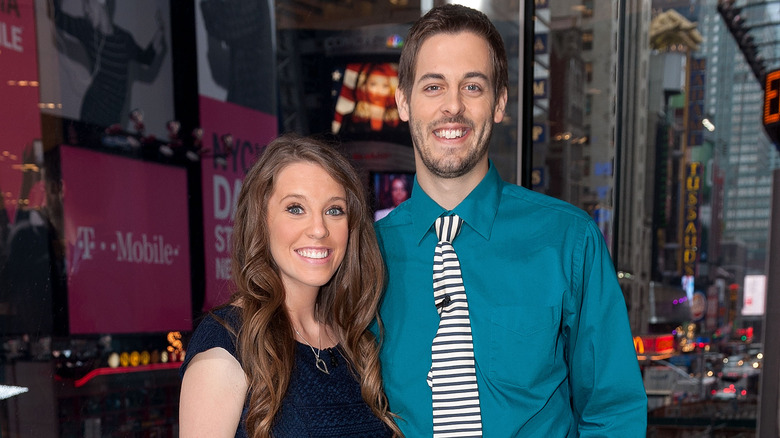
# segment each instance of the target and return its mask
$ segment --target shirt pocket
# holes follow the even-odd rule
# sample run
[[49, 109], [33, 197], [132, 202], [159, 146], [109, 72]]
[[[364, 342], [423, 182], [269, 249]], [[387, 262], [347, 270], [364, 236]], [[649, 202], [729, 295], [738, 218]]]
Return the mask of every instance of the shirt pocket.
[[556, 343], [558, 339], [561, 309], [557, 306], [504, 306], [491, 312], [491, 332], [489, 376], [491, 380], [516, 387], [527, 388], [540, 384], [549, 378], [556, 363]]

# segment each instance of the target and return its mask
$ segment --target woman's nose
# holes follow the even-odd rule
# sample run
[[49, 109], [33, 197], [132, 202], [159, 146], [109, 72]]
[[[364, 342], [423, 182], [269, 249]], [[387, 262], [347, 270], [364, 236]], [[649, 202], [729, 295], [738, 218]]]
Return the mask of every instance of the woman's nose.
[[309, 227], [308, 233], [310, 237], [320, 239], [327, 237], [329, 234], [329, 232], [325, 218], [319, 215], [314, 215]]

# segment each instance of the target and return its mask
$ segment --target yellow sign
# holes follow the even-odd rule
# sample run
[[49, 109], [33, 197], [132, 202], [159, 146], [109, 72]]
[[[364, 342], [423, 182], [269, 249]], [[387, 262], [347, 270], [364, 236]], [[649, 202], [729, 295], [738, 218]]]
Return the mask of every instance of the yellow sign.
[[687, 165], [685, 179], [685, 187], [686, 193], [684, 207], [683, 242], [683, 252], [682, 256], [683, 270], [683, 275], [696, 276], [696, 265], [698, 252], [699, 222], [699, 193], [701, 189], [701, 168], [702, 166], [700, 162], [692, 162]]

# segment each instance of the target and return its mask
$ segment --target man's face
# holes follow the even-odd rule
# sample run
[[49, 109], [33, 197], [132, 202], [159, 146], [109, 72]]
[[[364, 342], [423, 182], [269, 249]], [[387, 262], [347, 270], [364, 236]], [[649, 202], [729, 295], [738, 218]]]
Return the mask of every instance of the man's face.
[[396, 93], [400, 119], [409, 122], [417, 162], [422, 163], [427, 171], [440, 178], [455, 178], [467, 174], [479, 164], [487, 162], [487, 154], [493, 123], [498, 123], [502, 120], [507, 97], [505, 89], [496, 102], [492, 79], [493, 68], [491, 64], [489, 47], [486, 40], [470, 32], [455, 34], [440, 34], [429, 37], [420, 47], [411, 94], [407, 96], [399, 89]]

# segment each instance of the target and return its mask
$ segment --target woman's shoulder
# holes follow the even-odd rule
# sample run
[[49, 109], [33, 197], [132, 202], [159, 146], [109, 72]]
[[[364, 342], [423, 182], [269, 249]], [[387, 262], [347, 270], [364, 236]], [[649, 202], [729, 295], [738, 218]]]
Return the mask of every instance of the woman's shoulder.
[[241, 309], [234, 305], [226, 305], [214, 309], [207, 314], [204, 320], [209, 319], [214, 322], [222, 323], [226, 323], [234, 332], [237, 331], [240, 326], [241, 314]]
[[186, 354], [185, 359], [181, 367], [182, 375], [190, 360], [199, 353], [204, 352], [213, 348], [223, 348], [233, 356], [237, 358], [236, 343], [236, 334], [240, 326], [240, 320], [241, 316], [240, 309], [234, 306], [225, 306], [213, 310], [205, 315], [194, 331], [186, 347]]
[[240, 308], [230, 305], [213, 309], [206, 313], [198, 324], [193, 334], [193, 338], [200, 337], [222, 336], [226, 333], [231, 335], [233, 339], [240, 328], [241, 313]]

